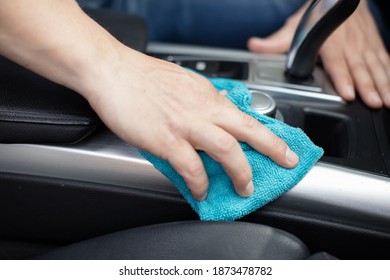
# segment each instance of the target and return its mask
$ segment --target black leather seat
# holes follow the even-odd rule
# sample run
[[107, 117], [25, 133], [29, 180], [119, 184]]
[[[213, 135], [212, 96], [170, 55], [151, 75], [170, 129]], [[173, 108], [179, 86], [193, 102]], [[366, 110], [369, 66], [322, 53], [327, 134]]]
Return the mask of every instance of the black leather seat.
[[322, 252], [312, 255], [304, 243], [296, 237], [284, 231], [263, 225], [241, 222], [210, 222], [189, 221], [152, 225], [118, 232], [80, 242], [72, 245], [66, 246], [36, 257], [38, 259], [62, 259], [71, 260], [90, 259], [94, 260], [101, 259], [107, 260], [132, 259], [144, 260], [149, 259], [176, 259], [180, 260], [199, 259], [209, 260], [214, 259], [222, 259], [239, 260], [250, 259], [254, 260], [267, 259], [275, 260], [280, 259], [286, 260], [293, 259], [299, 260], [306, 259], [336, 259], [332, 256]]

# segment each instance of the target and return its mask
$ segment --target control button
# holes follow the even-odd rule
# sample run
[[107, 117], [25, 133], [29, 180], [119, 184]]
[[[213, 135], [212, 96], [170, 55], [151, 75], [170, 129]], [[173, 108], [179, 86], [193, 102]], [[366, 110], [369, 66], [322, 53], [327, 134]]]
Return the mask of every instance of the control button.
[[207, 65], [206, 62], [202, 61], [197, 61], [199, 62], [196, 62], [195, 66], [195, 70], [200, 71], [205, 71], [207, 69]]
[[273, 98], [271, 97], [267, 94], [257, 91], [252, 91], [252, 102], [251, 107], [257, 112], [261, 114], [269, 116], [274, 118], [276, 113], [276, 104]]

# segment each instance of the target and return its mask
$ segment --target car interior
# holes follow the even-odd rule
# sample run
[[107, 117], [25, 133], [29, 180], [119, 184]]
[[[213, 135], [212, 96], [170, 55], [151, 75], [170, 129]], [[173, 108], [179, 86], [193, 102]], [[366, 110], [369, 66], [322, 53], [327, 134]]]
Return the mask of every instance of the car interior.
[[390, 109], [370, 110], [360, 99], [348, 104], [338, 96], [317, 55], [322, 42], [355, 10], [359, 0], [331, 1], [318, 0], [299, 26], [289, 53], [285, 55], [256, 54], [241, 50], [148, 41], [147, 25], [142, 18], [121, 12], [101, 9], [85, 11], [123, 43], [141, 52], [195, 70], [208, 77], [228, 78], [244, 82], [253, 94], [252, 109], [304, 130], [314, 143], [324, 149], [324, 155], [300, 183], [276, 200], [235, 222], [201, 221], [174, 186], [132, 147], [122, 141], [102, 123], [86, 101], [79, 94], [39, 76], [0, 56], [0, 259], [354, 259], [390, 259]]

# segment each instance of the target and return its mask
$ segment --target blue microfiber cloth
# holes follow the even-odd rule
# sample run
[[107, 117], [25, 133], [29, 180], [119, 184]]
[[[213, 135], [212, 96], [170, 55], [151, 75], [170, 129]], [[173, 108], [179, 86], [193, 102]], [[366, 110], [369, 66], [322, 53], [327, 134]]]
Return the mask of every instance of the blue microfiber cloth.
[[170, 180], [199, 215], [201, 220], [226, 220], [231, 221], [243, 217], [277, 198], [297, 184], [323, 154], [323, 150], [313, 144], [301, 129], [291, 127], [284, 123], [274, 119], [257, 113], [250, 106], [252, 99], [251, 93], [243, 83], [227, 79], [215, 78], [210, 80], [218, 91], [224, 90], [228, 91], [227, 97], [242, 111], [254, 117], [285, 141], [289, 146], [300, 158], [299, 164], [293, 169], [282, 168], [266, 156], [261, 154], [245, 143], [240, 144], [247, 157], [253, 173], [253, 182], [255, 187], [254, 194], [248, 198], [243, 198], [236, 194], [232, 182], [225, 172], [221, 165], [201, 150], [199, 153], [209, 178], [209, 188], [206, 200], [199, 202], [193, 198], [183, 179], [171, 166], [168, 162], [143, 151], [140, 153]]

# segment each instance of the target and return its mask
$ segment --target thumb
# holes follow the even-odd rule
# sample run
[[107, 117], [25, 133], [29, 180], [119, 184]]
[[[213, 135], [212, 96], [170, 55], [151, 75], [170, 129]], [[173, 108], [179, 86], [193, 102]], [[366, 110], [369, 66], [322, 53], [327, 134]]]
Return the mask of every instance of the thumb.
[[247, 45], [248, 45], [248, 49], [252, 52], [263, 53], [283, 53], [287, 52], [287, 51], [290, 46], [291, 42], [291, 38], [290, 38], [286, 36], [288, 34], [281, 34], [283, 33], [279, 31], [266, 38], [263, 38], [253, 37], [249, 39]]
[[248, 49], [253, 52], [264, 53], [286, 53], [288, 50], [291, 44], [294, 32], [288, 27], [284, 26], [276, 32], [268, 37], [264, 38], [253, 37], [248, 40], [247, 45]]

